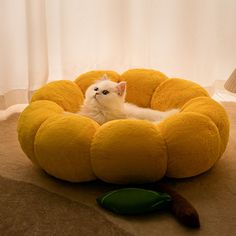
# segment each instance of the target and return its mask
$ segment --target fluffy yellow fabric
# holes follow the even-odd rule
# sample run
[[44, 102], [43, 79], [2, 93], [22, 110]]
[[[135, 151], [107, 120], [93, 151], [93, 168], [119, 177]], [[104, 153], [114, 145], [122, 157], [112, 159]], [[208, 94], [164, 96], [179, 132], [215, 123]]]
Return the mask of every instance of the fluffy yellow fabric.
[[38, 130], [42, 123], [50, 117], [63, 112], [63, 109], [55, 103], [51, 101], [42, 100], [31, 103], [21, 114], [18, 123], [17, 132], [18, 130], [18, 138], [20, 143], [23, 150], [26, 154], [31, 160], [34, 163], [38, 165], [38, 162], [35, 156], [34, 149], [34, 144], [35, 136]]
[[122, 184], [126, 184], [132, 182], [141, 183], [150, 182], [154, 182], [163, 177], [166, 171], [167, 160], [165, 143], [158, 130], [151, 122], [139, 120], [115, 120], [117, 121], [112, 121], [105, 124], [100, 127], [93, 140], [91, 151], [91, 162], [95, 175], [106, 182]]
[[214, 122], [217, 127], [218, 128], [221, 140], [221, 145], [219, 158], [222, 155], [226, 148], [228, 142], [229, 134], [229, 122], [228, 117], [224, 109], [219, 103], [212, 99], [208, 97], [199, 97], [197, 98], [191, 99], [190, 101], [185, 104], [182, 108], [182, 112], [196, 112], [207, 116]]
[[78, 111], [83, 102], [83, 96], [82, 92], [75, 83], [71, 81], [62, 80], [60, 81], [56, 81], [49, 83], [38, 90], [33, 94], [31, 101], [32, 102], [39, 100], [49, 100], [53, 101], [63, 108], [65, 111], [74, 112]]
[[220, 147], [220, 139], [219, 132], [215, 124], [207, 117], [203, 115], [195, 113], [189, 112], [184, 113], [180, 113], [164, 120], [164, 121], [159, 124], [159, 127], [162, 135], [166, 142], [168, 155], [168, 163], [166, 175], [169, 177], [181, 178], [190, 177], [200, 174], [206, 171], [212, 167], [219, 157]]
[[188, 101], [193, 98], [201, 96], [209, 96], [207, 92], [207, 91], [197, 84], [193, 82], [181, 79], [173, 78], [174, 79], [169, 79], [165, 81], [158, 86], [153, 94], [151, 102], [151, 108], [163, 111], [174, 108], [180, 108]]
[[105, 70], [99, 70], [97, 71], [91, 71], [83, 74], [78, 77], [75, 81], [75, 83], [79, 86], [83, 93], [84, 94], [89, 86], [94, 83], [98, 80], [105, 74], [109, 77], [109, 79], [115, 82], [119, 82], [121, 79], [119, 74], [113, 71]]
[[95, 179], [90, 162], [90, 145], [93, 137], [99, 125], [90, 119], [77, 115], [57, 115], [51, 117], [44, 122], [37, 132], [35, 139], [35, 154], [39, 164], [45, 171], [58, 178], [74, 182], [78, 182], [89, 181]]
[[150, 104], [153, 93], [157, 87], [159, 85], [164, 81], [168, 79], [168, 77], [162, 73], [158, 71], [153, 70], [141, 69], [134, 69], [124, 72], [121, 76], [122, 80], [127, 82], [127, 89], [126, 102], [130, 102], [142, 107], [150, 107]]
[[[164, 74], [153, 70], [136, 69], [125, 72], [121, 77], [118, 73], [111, 71], [92, 71], [79, 76], [75, 82], [67, 81], [56, 81], [46, 85], [34, 93], [31, 103], [21, 114], [18, 124], [18, 133], [19, 141], [23, 150], [32, 162], [44, 169], [48, 173], [58, 178], [74, 182], [88, 181], [98, 178], [107, 182], [120, 184], [154, 182], [166, 175], [170, 177], [181, 178], [194, 176], [203, 173], [212, 167], [222, 155], [226, 148], [229, 135], [229, 123], [227, 115], [222, 106], [210, 98], [207, 92], [201, 87], [195, 83], [180, 79], [168, 79]], [[65, 114], [64, 110], [74, 112], [78, 110], [83, 102], [83, 94], [89, 85], [106, 73], [114, 81], [126, 80], [128, 85], [127, 100], [140, 106], [163, 110], [167, 110], [171, 108], [181, 108], [181, 112], [166, 119], [159, 124], [155, 124], [148, 121], [136, 120], [121, 120], [111, 121], [101, 126], [91, 119], [75, 114]]]

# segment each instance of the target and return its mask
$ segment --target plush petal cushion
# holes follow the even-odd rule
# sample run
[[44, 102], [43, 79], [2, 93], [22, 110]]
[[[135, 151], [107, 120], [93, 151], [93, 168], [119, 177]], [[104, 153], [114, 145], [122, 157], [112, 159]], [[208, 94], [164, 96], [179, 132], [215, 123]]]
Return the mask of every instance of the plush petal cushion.
[[[79, 76], [74, 82], [65, 80], [52, 82], [44, 86], [34, 93], [30, 104], [21, 114], [18, 124], [18, 136], [22, 149], [32, 162], [39, 166], [51, 175], [61, 179], [73, 182], [80, 182], [89, 181], [97, 178], [110, 183], [122, 184], [155, 182], [166, 176], [177, 178], [191, 177], [203, 173], [213, 167], [225, 151], [228, 142], [229, 132], [229, 124], [228, 117], [223, 107], [218, 103], [210, 98], [206, 90], [194, 82], [181, 79], [170, 79], [162, 73], [155, 70], [137, 69], [132, 69], [120, 75], [113, 71], [90, 71]], [[75, 114], [67, 115], [64, 111], [75, 112], [79, 110], [83, 102], [85, 92], [89, 85], [100, 79], [106, 73], [110, 79], [117, 82], [122, 80], [127, 82], [127, 100], [140, 106], [164, 111], [173, 108], [181, 108], [180, 112], [168, 118], [157, 124], [152, 122], [141, 120], [117, 120], [108, 122], [100, 126], [94, 120]]]
[[22, 112], [18, 121], [18, 125], [17, 129], [18, 133], [18, 138], [22, 148], [25, 153], [30, 159], [34, 164], [38, 165], [38, 162], [35, 156], [34, 147], [34, 143], [36, 134], [39, 128], [42, 124], [45, 121], [50, 117], [60, 114], [64, 111], [62, 107], [51, 101], [44, 100], [40, 100], [35, 102], [34, 102], [27, 106], [24, 112]]
[[194, 82], [176, 78], [174, 78], [166, 80], [157, 87], [153, 94], [151, 102], [151, 107], [152, 109], [156, 109], [161, 111], [165, 111], [169, 109], [176, 108], [180, 108], [187, 102], [193, 98], [201, 96], [209, 96], [206, 90]]
[[97, 198], [98, 204], [107, 209], [119, 214], [131, 215], [144, 213], [151, 212], [158, 210], [162, 210], [168, 208], [171, 202], [171, 198], [168, 194], [164, 193], [160, 193], [155, 191], [148, 190], [137, 188], [125, 188], [123, 189], [115, 190], [104, 194]]
[[34, 144], [36, 157], [39, 164], [46, 172], [58, 178], [67, 180], [73, 182], [77, 182], [90, 181], [96, 179], [96, 178], [91, 167], [90, 156], [90, 147], [92, 139], [99, 125], [90, 119], [77, 115], [59, 115], [51, 117], [44, 122], [39, 129], [36, 135]]
[[184, 112], [175, 115], [166, 119], [160, 123], [159, 127], [164, 138], [166, 142], [168, 155], [168, 159], [167, 170], [166, 175], [170, 177], [181, 178], [191, 177], [202, 173], [206, 171], [211, 168], [218, 159], [220, 154], [220, 137], [219, 132], [216, 126], [213, 121], [206, 116], [197, 113], [191, 112]]
[[82, 91], [81, 90], [75, 83], [71, 81], [61, 80], [62, 81], [57, 81], [51, 82], [44, 86], [33, 94], [31, 101], [32, 102], [40, 100], [48, 100], [52, 101], [56, 103], [64, 109], [65, 111], [74, 112], [78, 111], [84, 100]]
[[226, 148], [228, 142], [229, 132], [229, 122], [228, 117], [225, 110], [224, 109], [219, 103], [209, 97], [198, 97], [193, 99], [192, 99], [185, 104], [182, 108], [181, 112], [195, 112], [204, 115], [208, 117], [214, 122], [217, 127], [218, 128], [221, 142], [220, 145], [220, 153], [219, 158], [224, 152]]
[[140, 183], [151, 182], [155, 182], [164, 176], [167, 168], [167, 152], [165, 143], [157, 127], [150, 122], [141, 120], [114, 120], [116, 121], [108, 122], [100, 127], [94, 137], [91, 148], [91, 163], [95, 174], [101, 179], [107, 182], [114, 183], [120, 183], [124, 184], [132, 182]]
[[142, 69], [134, 69], [124, 72], [121, 76], [122, 80], [127, 82], [127, 93], [126, 98], [127, 102], [130, 102], [135, 104], [141, 107], [150, 107], [150, 103], [152, 98], [152, 96], [157, 87], [163, 82], [168, 79], [168, 77], [162, 73], [158, 71], [154, 70]]

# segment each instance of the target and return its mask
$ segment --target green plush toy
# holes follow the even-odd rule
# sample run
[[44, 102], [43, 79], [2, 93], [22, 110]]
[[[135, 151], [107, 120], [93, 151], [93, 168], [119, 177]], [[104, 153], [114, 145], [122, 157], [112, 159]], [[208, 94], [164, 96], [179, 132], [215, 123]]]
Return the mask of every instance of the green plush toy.
[[124, 189], [115, 190], [104, 194], [97, 198], [97, 202], [103, 207], [116, 213], [121, 214], [128, 215], [132, 215], [146, 213], [165, 209], [170, 206], [171, 198], [167, 193], [160, 193], [155, 191], [142, 189], [138, 188], [122, 188]]
[[198, 213], [189, 201], [175, 191], [167, 185], [162, 183], [157, 183], [155, 184], [143, 185], [142, 188], [125, 188], [111, 191], [101, 195], [97, 199], [98, 204], [106, 209], [118, 214], [125, 215], [134, 215], [147, 213], [156, 211], [161, 210], [170, 210], [177, 220], [183, 224], [188, 227], [195, 228], [200, 228], [200, 222]]

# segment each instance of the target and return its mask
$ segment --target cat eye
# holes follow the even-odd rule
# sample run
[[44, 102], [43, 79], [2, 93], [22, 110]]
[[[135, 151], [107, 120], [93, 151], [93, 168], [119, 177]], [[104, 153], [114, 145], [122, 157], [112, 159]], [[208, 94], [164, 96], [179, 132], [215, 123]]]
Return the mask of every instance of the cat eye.
[[101, 92], [105, 95], [109, 94], [109, 91], [108, 90], [104, 90]]
[[96, 87], [95, 86], [94, 91], [98, 91], [98, 87]]

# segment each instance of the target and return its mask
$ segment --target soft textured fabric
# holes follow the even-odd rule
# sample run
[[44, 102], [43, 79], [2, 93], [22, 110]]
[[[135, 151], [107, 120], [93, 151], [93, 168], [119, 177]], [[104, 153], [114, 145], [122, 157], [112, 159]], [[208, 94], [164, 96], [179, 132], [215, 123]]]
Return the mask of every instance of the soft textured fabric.
[[36, 157], [40, 166], [48, 173], [56, 177], [74, 182], [90, 181], [96, 178], [93, 174], [90, 162], [90, 144], [94, 134], [98, 128], [98, 124], [90, 119], [85, 117], [73, 115], [66, 115], [58, 115], [52, 116], [41, 125], [36, 135], [34, 144]]
[[91, 147], [91, 162], [95, 175], [104, 181], [114, 183], [119, 183], [126, 184], [132, 182], [137, 183], [154, 182], [163, 177], [166, 171], [167, 159], [167, 152], [165, 143], [160, 133], [155, 125], [150, 122], [141, 120], [116, 120], [107, 123], [101, 126], [95, 135]]
[[219, 103], [212, 99], [208, 97], [199, 97], [192, 99], [185, 104], [182, 108], [182, 112], [196, 112], [203, 115], [207, 116], [214, 122], [218, 129], [221, 141], [220, 144], [220, 153], [219, 157], [222, 155], [226, 148], [228, 142], [229, 134], [229, 122], [228, 117], [224, 109]]
[[[81, 86], [85, 88], [104, 72], [95, 71], [82, 75], [75, 82], [58, 81], [47, 85], [36, 92], [30, 104], [21, 115], [18, 124], [19, 140], [23, 150], [30, 159], [50, 174], [56, 177], [73, 182], [80, 182], [87, 181], [97, 178], [107, 182], [121, 184], [154, 182], [160, 179], [165, 175], [177, 178], [191, 177], [203, 173], [211, 168], [221, 156], [225, 150], [228, 141], [229, 131], [229, 124], [227, 115], [222, 106], [210, 98], [205, 90], [195, 83], [186, 80], [161, 78], [162, 82], [156, 77], [151, 75], [162, 75], [159, 71], [148, 70], [126, 71], [121, 78], [129, 83], [128, 90], [130, 100], [154, 108], [165, 110], [169, 108], [182, 108], [179, 113], [168, 118], [157, 124], [142, 120], [117, 120], [108, 122], [100, 126], [94, 120], [75, 114], [69, 115], [65, 113], [62, 114], [63, 110], [73, 111], [79, 108], [83, 100], [83, 96]], [[137, 94], [135, 87], [139, 77], [139, 89], [141, 95]], [[119, 78], [116, 72], [108, 72], [115, 75]], [[46, 99], [51, 101], [39, 100]], [[141, 97], [136, 99], [137, 95]], [[152, 96], [149, 94], [153, 91]]]
[[139, 106], [144, 107], [150, 107], [150, 104], [153, 93], [158, 86], [159, 85], [168, 78], [167, 76], [160, 72], [159, 71], [143, 69], [133, 69], [127, 71], [123, 73], [121, 77], [122, 79], [123, 80], [127, 82], [127, 93], [126, 98], [127, 102], [131, 102]]
[[160, 123], [159, 127], [162, 134], [166, 142], [167, 148], [168, 161], [168, 165], [166, 173], [167, 176], [181, 178], [194, 176], [202, 173], [206, 171], [213, 166], [216, 161], [218, 160], [220, 151], [220, 139], [219, 132], [215, 124], [207, 117], [197, 113], [193, 112], [185, 113], [180, 113], [169, 118]]
[[124, 188], [105, 193], [98, 197], [97, 200], [98, 204], [107, 209], [119, 214], [130, 215], [141, 214], [155, 211], [160, 210], [164, 210], [170, 206], [171, 198], [169, 194], [138, 188]]
[[38, 130], [44, 121], [45, 121], [52, 116], [59, 114], [63, 112], [63, 109], [55, 103], [51, 101], [41, 100], [31, 103], [31, 105], [27, 107], [21, 115], [19, 120], [18, 123], [18, 138], [20, 143], [23, 150], [26, 154], [35, 164], [38, 163], [37, 159], [35, 156], [34, 147], [35, 137]]
[[53, 101], [63, 108], [65, 111], [74, 112], [78, 111], [83, 102], [83, 95], [81, 91], [76, 84], [70, 81], [60, 80], [62, 81], [56, 81], [49, 83], [38, 90], [33, 94], [31, 101], [32, 102], [39, 100], [48, 100]]
[[[26, 181], [14, 180], [0, 176], [0, 213], [0, 225], [1, 235], [23, 235], [48, 236], [55, 235], [59, 236], [68, 235], [91, 236], [89, 235], [104, 236], [108, 235], [123, 236], [137, 236], [126, 231], [126, 230], [115, 224], [100, 212], [98, 211], [97, 207], [86, 204], [84, 201], [78, 201], [78, 199], [73, 199], [67, 195], [57, 194], [52, 190], [44, 189], [40, 186], [35, 185]], [[63, 185], [62, 181], [57, 183], [61, 190]], [[75, 185], [73, 189], [79, 189]]]
[[199, 85], [191, 81], [183, 80], [184, 79], [172, 78], [174, 79], [169, 79], [164, 81], [161, 85], [157, 87], [152, 96], [151, 104], [151, 108], [153, 109], [157, 109], [163, 111], [170, 109], [174, 107], [176, 108], [180, 108], [188, 101], [193, 98], [201, 96], [209, 96], [206, 90], [204, 89]]

